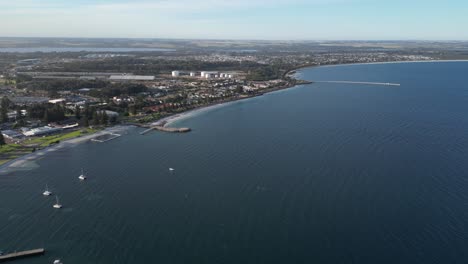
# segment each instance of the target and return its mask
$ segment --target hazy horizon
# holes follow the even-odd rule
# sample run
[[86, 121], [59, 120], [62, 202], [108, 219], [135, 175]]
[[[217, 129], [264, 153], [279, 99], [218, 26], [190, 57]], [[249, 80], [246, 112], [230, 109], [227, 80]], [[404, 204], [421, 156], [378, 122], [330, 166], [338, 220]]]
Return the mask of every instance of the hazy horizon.
[[160, 0], [151, 1], [147, 0], [100, 0], [96, 1], [84, 0], [73, 1], [45, 0], [40, 2], [31, 0], [20, 0], [13, 2], [1, 0], [0, 23], [7, 26], [0, 28], [0, 37], [41, 38], [113, 38], [136, 39], [185, 39], [208, 40], [248, 40], [341, 41], [468, 41], [468, 32], [463, 28], [468, 22], [468, 2], [455, 0], [445, 1], [407, 1], [397, 0], [390, 3], [381, 1], [361, 0], [253, 0], [221, 1], [207, 0], [203, 1], [185, 0], [174, 1]]
[[180, 41], [244, 41], [263, 42], [261, 41], [270, 42], [442, 42], [440, 43], [448, 42], [446, 43], [455, 42], [468, 42], [468, 39], [446, 39], [442, 40], [432, 39], [263, 39], [233, 38], [187, 38], [165, 37], [157, 37], [153, 38], [141, 37], [79, 37], [81, 36], [73, 37], [47, 36], [1, 36], [0, 34], [0, 39], [66, 39], [87, 40], [85, 39], [94, 40], [110, 40], [114, 39], [123, 40], [157, 40]]

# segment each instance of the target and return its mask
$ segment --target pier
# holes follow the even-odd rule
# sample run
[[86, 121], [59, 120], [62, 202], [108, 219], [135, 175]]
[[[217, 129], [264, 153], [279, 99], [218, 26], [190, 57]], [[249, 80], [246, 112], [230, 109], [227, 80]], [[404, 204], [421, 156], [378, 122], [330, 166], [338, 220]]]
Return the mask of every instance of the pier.
[[33, 256], [42, 255], [45, 253], [45, 249], [44, 248], [40, 248], [38, 249], [28, 250], [24, 251], [16, 252], [3, 255], [0, 255], [0, 262], [8, 261], [20, 258], [29, 257]]
[[401, 84], [396, 83], [392, 83], [374, 82], [366, 82], [348, 81], [313, 81], [313, 83], [329, 83], [346, 84], [355, 84], [372, 85], [389, 86], [401, 86]]

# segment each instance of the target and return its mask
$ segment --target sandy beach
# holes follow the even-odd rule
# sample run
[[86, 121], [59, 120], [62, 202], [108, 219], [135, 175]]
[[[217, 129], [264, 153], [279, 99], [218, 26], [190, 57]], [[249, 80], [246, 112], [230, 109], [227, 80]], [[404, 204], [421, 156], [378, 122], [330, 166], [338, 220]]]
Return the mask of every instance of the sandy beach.
[[[153, 126], [169, 126], [177, 121], [190, 118], [195, 116], [201, 113], [212, 110], [218, 108], [223, 107], [235, 102], [240, 101], [238, 100], [233, 100], [235, 101], [224, 102], [212, 105], [201, 107], [184, 112], [168, 116], [150, 124]], [[244, 99], [253, 98], [251, 97], [245, 97], [247, 98], [242, 98]]]

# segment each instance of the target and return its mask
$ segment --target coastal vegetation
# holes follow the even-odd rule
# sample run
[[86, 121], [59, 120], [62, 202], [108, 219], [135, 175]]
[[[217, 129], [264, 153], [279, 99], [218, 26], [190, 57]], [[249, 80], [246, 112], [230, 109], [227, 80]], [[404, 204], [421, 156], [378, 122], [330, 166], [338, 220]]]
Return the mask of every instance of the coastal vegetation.
[[[190, 71], [201, 69], [209, 71], [215, 70], [219, 71], [242, 70], [248, 71], [262, 67], [262, 64], [248, 61], [244, 62], [229, 61], [219, 62], [207, 62], [198, 60], [156, 59], [150, 59], [130, 57], [119, 57], [106, 60], [92, 61], [87, 60], [83, 61], [64, 62], [56, 66], [61, 68], [61, 71], [68, 72], [129, 72], [140, 75], [152, 75], [164, 73], [169, 73], [175, 69]], [[37, 67], [36, 70], [41, 72], [54, 71], [57, 69], [55, 68], [43, 67]]]
[[48, 95], [52, 97], [59, 97], [58, 92], [61, 91], [76, 91], [83, 88], [87, 88], [91, 89], [90, 95], [98, 98], [105, 97], [119, 96], [123, 94], [132, 95], [147, 91], [148, 89], [145, 85], [137, 83], [114, 83], [102, 80], [95, 80], [91, 81], [87, 80], [79, 80], [75, 79], [71, 80], [40, 80], [28, 81], [21, 77], [22, 80], [17, 79], [17, 89], [27, 89], [31, 91], [44, 91], [48, 92]]

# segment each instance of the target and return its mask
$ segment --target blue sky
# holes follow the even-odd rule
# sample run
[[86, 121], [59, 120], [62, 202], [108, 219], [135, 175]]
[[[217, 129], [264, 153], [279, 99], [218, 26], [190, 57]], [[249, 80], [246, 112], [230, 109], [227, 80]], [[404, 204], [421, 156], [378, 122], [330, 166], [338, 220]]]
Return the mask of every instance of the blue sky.
[[214, 0], [68, 0], [0, 0], [0, 36], [23, 37], [100, 37], [143, 38], [195, 38], [305, 40], [468, 40], [468, 0], [425, 1], [419, 0], [287, 0], [234, 0], [228, 1]]

